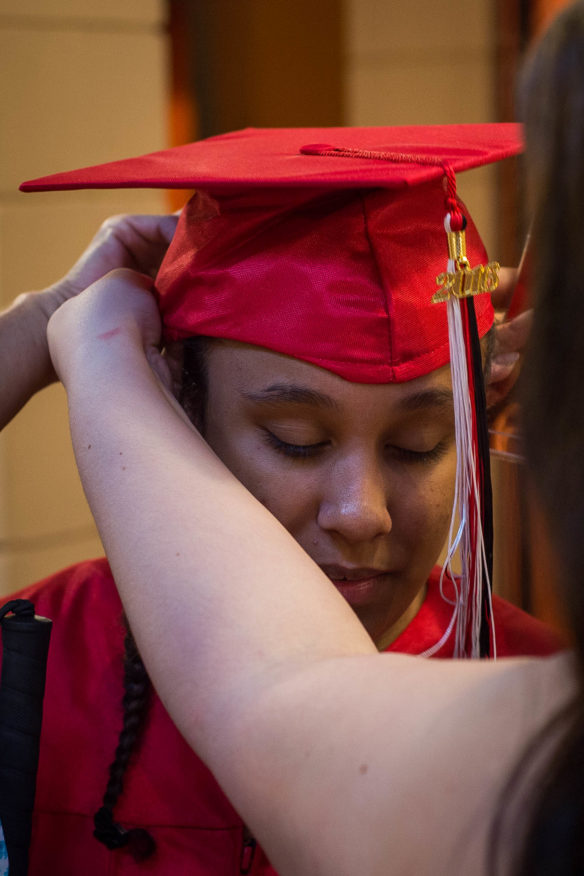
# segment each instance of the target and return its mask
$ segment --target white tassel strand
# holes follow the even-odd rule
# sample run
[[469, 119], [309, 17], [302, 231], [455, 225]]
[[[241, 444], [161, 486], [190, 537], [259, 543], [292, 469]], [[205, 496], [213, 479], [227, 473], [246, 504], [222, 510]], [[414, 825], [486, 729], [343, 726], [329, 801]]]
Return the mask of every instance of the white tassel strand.
[[[483, 591], [486, 586], [490, 602], [490, 582], [482, 582], [483, 572], [486, 568], [484, 543], [481, 520], [481, 502], [476, 470], [476, 453], [473, 441], [473, 414], [470, 395], [465, 342], [460, 300], [452, 294], [447, 303], [451, 369], [454, 404], [457, 463], [453, 509], [450, 526], [446, 559], [443, 567], [440, 584], [443, 598], [451, 602], [444, 592], [444, 577], [447, 571], [454, 584], [455, 598], [451, 620], [441, 639], [421, 655], [429, 657], [438, 652], [455, 629], [454, 657], [480, 657], [480, 637]], [[453, 569], [454, 557], [459, 550], [461, 573], [457, 576]], [[449, 258], [447, 271], [454, 273], [459, 267]], [[445, 231], [451, 232], [449, 213], [445, 220]], [[472, 544], [471, 535], [473, 529], [476, 534], [476, 544]], [[492, 604], [489, 611], [492, 620]]]

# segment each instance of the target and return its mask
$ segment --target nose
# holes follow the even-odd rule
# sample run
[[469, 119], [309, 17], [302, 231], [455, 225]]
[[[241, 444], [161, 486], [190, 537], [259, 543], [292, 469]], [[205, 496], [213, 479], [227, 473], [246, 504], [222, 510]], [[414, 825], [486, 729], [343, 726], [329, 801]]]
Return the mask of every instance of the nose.
[[389, 534], [392, 528], [392, 523], [387, 500], [387, 487], [381, 465], [372, 459], [357, 455], [338, 462], [330, 474], [320, 502], [318, 514], [318, 524], [325, 531], [338, 533], [348, 542], [353, 543], [370, 541], [380, 536]]

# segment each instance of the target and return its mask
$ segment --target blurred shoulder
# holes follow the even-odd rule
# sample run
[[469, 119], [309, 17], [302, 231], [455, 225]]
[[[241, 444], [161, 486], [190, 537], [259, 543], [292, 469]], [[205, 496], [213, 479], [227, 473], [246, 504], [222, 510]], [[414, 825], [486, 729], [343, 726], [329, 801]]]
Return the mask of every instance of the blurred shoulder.
[[493, 612], [498, 656], [504, 657], [521, 656], [549, 656], [567, 648], [568, 644], [558, 631], [502, 598], [493, 596]]

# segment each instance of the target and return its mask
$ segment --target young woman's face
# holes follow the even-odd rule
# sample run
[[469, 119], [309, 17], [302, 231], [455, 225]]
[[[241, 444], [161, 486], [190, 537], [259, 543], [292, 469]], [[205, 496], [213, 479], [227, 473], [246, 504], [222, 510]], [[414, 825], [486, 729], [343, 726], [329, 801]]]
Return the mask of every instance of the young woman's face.
[[224, 342], [209, 344], [205, 438], [232, 472], [279, 520], [336, 585], [380, 648], [389, 645], [414, 616], [424, 598], [426, 581], [445, 540], [451, 515], [455, 469], [454, 421], [449, 366], [407, 383], [374, 385], [351, 383], [319, 367], [269, 351], [238, 343]]

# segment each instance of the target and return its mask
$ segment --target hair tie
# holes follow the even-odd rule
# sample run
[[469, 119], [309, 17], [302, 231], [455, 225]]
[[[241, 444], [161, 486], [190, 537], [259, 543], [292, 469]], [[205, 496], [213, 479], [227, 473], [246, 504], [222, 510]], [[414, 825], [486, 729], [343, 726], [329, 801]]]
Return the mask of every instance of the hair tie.
[[141, 861], [151, 856], [156, 848], [156, 843], [148, 831], [142, 828], [126, 829], [113, 820], [113, 813], [108, 807], [102, 806], [96, 813], [94, 817], [94, 837], [111, 850], [126, 848], [136, 861]]

